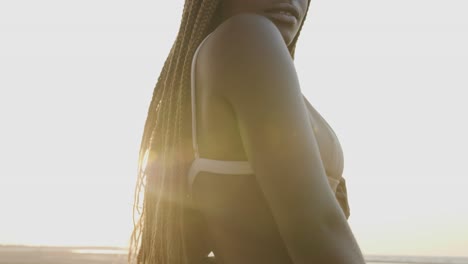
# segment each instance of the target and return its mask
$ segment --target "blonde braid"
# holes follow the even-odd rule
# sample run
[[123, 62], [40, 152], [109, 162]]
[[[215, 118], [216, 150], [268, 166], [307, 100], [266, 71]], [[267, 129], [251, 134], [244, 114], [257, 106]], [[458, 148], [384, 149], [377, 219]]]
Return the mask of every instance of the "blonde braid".
[[[135, 205], [136, 211], [140, 213], [140, 218], [133, 232], [129, 257], [129, 261], [136, 257], [136, 263], [188, 263], [187, 255], [184, 237], [183, 213], [184, 207], [183, 200], [185, 188], [185, 174], [187, 161], [180, 160], [181, 155], [177, 155], [189, 148], [183, 143], [192, 143], [183, 139], [184, 134], [189, 134], [186, 128], [190, 127], [185, 114], [189, 109], [186, 103], [190, 89], [189, 83], [191, 59], [193, 55], [195, 46], [201, 42], [215, 10], [217, 0], [192, 0], [185, 3], [182, 21], [177, 38], [166, 61], [155, 89], [149, 111], [141, 146], [139, 165], [139, 177], [136, 190], [138, 194], [144, 186], [143, 210], [139, 211], [139, 194], [135, 195], [137, 203]], [[141, 169], [146, 166], [145, 170]]]

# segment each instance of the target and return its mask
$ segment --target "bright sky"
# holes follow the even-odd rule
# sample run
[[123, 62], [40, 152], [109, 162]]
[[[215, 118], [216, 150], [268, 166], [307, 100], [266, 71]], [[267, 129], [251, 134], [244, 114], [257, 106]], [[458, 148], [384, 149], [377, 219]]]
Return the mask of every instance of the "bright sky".
[[[126, 246], [132, 225], [131, 213], [138, 147], [153, 88], [177, 31], [181, 16], [183, 1], [102, 1], [15, 0], [0, 3], [0, 229], [0, 244], [67, 245], [101, 245]], [[468, 174], [466, 169], [468, 142], [466, 91], [468, 87], [468, 29], [467, 2], [463, 0], [400, 0], [385, 1], [365, 0], [313, 1], [298, 47], [296, 64], [304, 94], [334, 129], [343, 147], [345, 158], [344, 176], [347, 180], [351, 213], [349, 222], [364, 254], [468, 255]]]

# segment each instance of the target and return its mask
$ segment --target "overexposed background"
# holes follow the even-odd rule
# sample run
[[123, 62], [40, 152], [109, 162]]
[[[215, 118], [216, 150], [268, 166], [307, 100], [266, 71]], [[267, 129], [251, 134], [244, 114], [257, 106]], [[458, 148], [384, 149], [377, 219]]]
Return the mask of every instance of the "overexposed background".
[[[131, 213], [138, 149], [149, 103], [157, 78], [178, 30], [183, 4], [183, 0], [161, 1], [110, 1], [6, 0], [0, 4], [0, 244], [112, 246], [126, 247], [132, 226]], [[468, 182], [466, 168], [468, 141], [466, 90], [468, 86], [468, 2], [461, 0], [395, 0], [390, 1], [360, 0], [313, 1], [298, 45], [296, 64], [304, 94], [335, 130], [343, 147], [345, 158], [344, 176], [347, 180], [351, 213], [349, 222], [364, 254], [468, 255]]]

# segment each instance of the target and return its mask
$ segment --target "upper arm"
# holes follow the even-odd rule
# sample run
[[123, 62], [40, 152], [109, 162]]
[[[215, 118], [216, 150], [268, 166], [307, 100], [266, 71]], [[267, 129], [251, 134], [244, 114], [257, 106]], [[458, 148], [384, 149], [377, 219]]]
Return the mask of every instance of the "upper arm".
[[329, 185], [321, 159], [317, 142], [311, 126], [293, 61], [279, 31], [274, 24], [264, 17], [244, 14], [232, 18], [219, 27], [212, 35], [200, 52], [199, 65], [204, 84], [216, 90], [232, 107], [236, 116], [244, 148], [254, 171], [259, 185], [270, 207], [281, 234], [290, 250], [310, 248], [312, 242], [320, 239], [321, 229], [332, 221], [341, 224], [346, 221]]

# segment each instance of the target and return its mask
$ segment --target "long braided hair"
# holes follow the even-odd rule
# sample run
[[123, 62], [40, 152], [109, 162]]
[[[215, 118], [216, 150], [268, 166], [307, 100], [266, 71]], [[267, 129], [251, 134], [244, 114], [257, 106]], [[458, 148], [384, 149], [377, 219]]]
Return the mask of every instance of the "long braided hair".
[[[131, 236], [128, 259], [129, 263], [146, 264], [181, 264], [196, 263], [197, 260], [192, 259], [187, 249], [193, 247], [187, 243], [191, 226], [186, 219], [189, 214], [190, 203], [187, 199], [188, 184], [186, 176], [194, 154], [192, 147], [191, 90], [191, 62], [196, 49], [205, 37], [221, 23], [218, 11], [222, 0], [185, 0], [181, 24], [175, 41], [165, 62], [153, 92], [153, 96], [149, 108], [139, 152], [138, 171], [133, 212], [134, 216], [134, 229]], [[305, 16], [298, 32], [289, 48], [293, 60], [297, 40], [305, 20]], [[140, 215], [136, 222], [135, 215]]]

